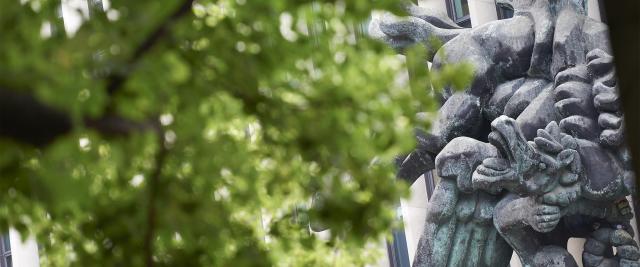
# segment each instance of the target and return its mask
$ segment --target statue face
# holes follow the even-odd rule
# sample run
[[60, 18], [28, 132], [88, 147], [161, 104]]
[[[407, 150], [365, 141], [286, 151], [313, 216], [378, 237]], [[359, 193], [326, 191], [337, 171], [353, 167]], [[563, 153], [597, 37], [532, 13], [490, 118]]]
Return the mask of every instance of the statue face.
[[528, 144], [515, 120], [506, 116], [502, 116], [491, 122], [492, 131], [488, 138], [490, 143], [496, 147], [504, 157], [508, 159], [516, 174], [522, 174], [529, 170], [532, 166], [537, 164], [537, 155], [533, 149]]
[[490, 143], [497, 148], [500, 157], [484, 160], [481, 165], [477, 168], [473, 178], [476, 187], [490, 191], [499, 188], [506, 188], [510, 190], [525, 193], [533, 190], [528, 186], [529, 182], [533, 184], [532, 188], [538, 191], [539, 188], [545, 190], [553, 179], [547, 172], [541, 172], [539, 169], [539, 155], [535, 151], [527, 142], [520, 130], [515, 120], [506, 116], [501, 116], [491, 123], [492, 131], [488, 137]]

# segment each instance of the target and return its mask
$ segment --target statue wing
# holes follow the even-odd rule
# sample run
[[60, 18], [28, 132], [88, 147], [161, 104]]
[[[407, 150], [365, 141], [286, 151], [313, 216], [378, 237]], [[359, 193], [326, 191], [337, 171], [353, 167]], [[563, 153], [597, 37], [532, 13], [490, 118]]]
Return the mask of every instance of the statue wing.
[[[398, 17], [389, 13], [379, 13], [374, 16], [371, 21], [368, 28], [368, 34], [373, 38], [382, 40], [398, 51], [402, 51], [406, 48], [415, 44], [422, 43], [426, 45], [429, 50], [439, 48], [430, 46], [433, 38], [444, 44], [460, 34], [469, 31], [471, 28], [461, 28], [452, 21], [446, 15], [433, 10], [421, 8], [415, 5], [407, 5], [405, 8], [409, 16], [405, 17]], [[433, 56], [435, 51], [430, 51], [429, 55]]]
[[419, 129], [415, 129], [415, 133], [417, 144], [416, 149], [410, 153], [410, 154], [396, 157], [397, 175], [398, 178], [405, 180], [411, 184], [425, 173], [434, 169], [435, 169], [433, 151], [436, 150], [429, 147], [436, 143], [437, 143], [436, 137]]
[[497, 156], [497, 149], [489, 144], [465, 137], [459, 137], [449, 142], [436, 158], [436, 169], [441, 179], [434, 192], [429, 204], [424, 230], [419, 242], [413, 266], [482, 266], [493, 267], [508, 266], [512, 249], [503, 239], [496, 230], [493, 223], [494, 208], [502, 197], [502, 193], [492, 194], [474, 189], [471, 183], [471, 177], [474, 170], [484, 159]]

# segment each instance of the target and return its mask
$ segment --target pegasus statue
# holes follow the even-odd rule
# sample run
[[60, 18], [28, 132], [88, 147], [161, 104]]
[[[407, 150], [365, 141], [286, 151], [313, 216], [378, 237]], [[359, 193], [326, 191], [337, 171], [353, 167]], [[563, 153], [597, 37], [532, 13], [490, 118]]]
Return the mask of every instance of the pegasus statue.
[[[398, 177], [411, 180], [432, 169], [441, 177], [430, 200], [423, 232], [420, 239], [413, 265], [434, 267], [483, 266], [491, 267], [508, 266], [513, 250], [517, 253], [523, 266], [578, 266], [576, 261], [567, 250], [567, 240], [573, 237], [586, 238], [582, 260], [585, 267], [639, 266], [640, 254], [630, 222], [633, 216], [627, 197], [635, 191], [634, 176], [630, 164], [630, 155], [625, 144], [623, 114], [620, 107], [616, 77], [606, 25], [586, 16], [585, 3], [579, 0], [499, 0], [514, 7], [514, 16], [509, 19], [493, 21], [474, 28], [461, 28], [445, 15], [409, 4], [407, 18], [386, 14], [370, 22], [369, 33], [400, 52], [412, 45], [423, 45], [431, 51], [425, 61], [432, 62], [431, 68], [438, 70], [446, 64], [469, 63], [475, 70], [471, 83], [463, 90], [453, 91], [446, 87], [442, 93], [442, 105], [429, 133], [417, 132], [418, 148], [399, 162]], [[431, 46], [433, 38], [440, 40], [443, 46]]]

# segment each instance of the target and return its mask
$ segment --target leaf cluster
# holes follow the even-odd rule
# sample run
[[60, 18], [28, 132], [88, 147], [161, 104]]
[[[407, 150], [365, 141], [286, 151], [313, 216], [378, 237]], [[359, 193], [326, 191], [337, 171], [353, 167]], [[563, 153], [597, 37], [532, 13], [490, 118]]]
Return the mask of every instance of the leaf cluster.
[[[70, 115], [73, 129], [45, 147], [32, 147], [10, 139], [0, 139], [0, 228], [14, 227], [25, 235], [34, 235], [41, 246], [42, 266], [324, 266], [362, 265], [376, 260], [380, 246], [375, 246], [394, 224], [394, 207], [408, 189], [394, 180], [392, 158], [413, 148], [412, 127], [420, 100], [399, 77], [407, 69], [404, 62], [381, 44], [364, 37], [365, 21], [373, 9], [397, 9], [396, 1], [288, 1], [202, 0], [193, 2], [186, 14], [172, 15], [185, 2], [176, 0], [152, 1], [111, 0], [107, 9], [84, 16], [81, 27], [75, 32], [63, 32], [59, 1], [33, 0], [4, 2], [0, 11], [0, 25], [3, 35], [0, 45], [0, 87], [35, 96], [40, 101]], [[134, 122], [149, 122], [155, 126], [123, 135], [108, 135], [86, 122], [113, 115]], [[331, 228], [329, 238], [321, 239], [309, 230], [309, 222], [317, 221]], [[311, 195], [322, 195], [323, 204], [311, 209]]]

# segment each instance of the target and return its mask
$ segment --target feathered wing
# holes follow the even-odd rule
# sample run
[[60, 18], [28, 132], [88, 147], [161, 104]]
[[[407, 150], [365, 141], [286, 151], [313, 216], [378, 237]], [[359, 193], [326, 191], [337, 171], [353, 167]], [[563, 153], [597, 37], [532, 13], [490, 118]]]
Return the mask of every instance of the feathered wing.
[[419, 242], [413, 266], [445, 266], [449, 267], [468, 266], [481, 266], [491, 267], [508, 266], [512, 249], [503, 239], [496, 230], [492, 223], [493, 209], [499, 200], [497, 196], [482, 192], [475, 192], [470, 194], [450, 193], [457, 190], [455, 182], [448, 180], [443, 180], [438, 186], [430, 204], [432, 208], [440, 205], [441, 209], [430, 209], [425, 223], [425, 228]]
[[[587, 54], [587, 64], [575, 66], [562, 71], [556, 76], [554, 92], [555, 98], [555, 106], [561, 117], [559, 125], [563, 133], [569, 134], [578, 140], [578, 148], [585, 170], [585, 176], [586, 180], [582, 189], [584, 197], [591, 199], [615, 199], [623, 196], [627, 193], [633, 191], [633, 176], [627, 151], [627, 147], [624, 143], [624, 123], [615, 76], [615, 71], [612, 57], [601, 49], [595, 49]], [[605, 165], [599, 164], [601, 162], [609, 162]]]
[[429, 51], [430, 57], [427, 59], [431, 62], [438, 46], [430, 45], [434, 39], [444, 44], [461, 34], [470, 31], [470, 28], [463, 28], [454, 23], [447, 15], [431, 9], [425, 9], [409, 3], [405, 8], [409, 16], [403, 17], [398, 17], [390, 13], [386, 13], [378, 14], [373, 16], [368, 28], [368, 32], [369, 36], [383, 41], [396, 50], [401, 51], [413, 45], [423, 43]]
[[493, 224], [493, 215], [494, 209], [501, 196], [475, 190], [471, 185], [471, 175], [473, 171], [484, 159], [497, 156], [497, 150], [489, 144], [465, 137], [460, 137], [451, 141], [436, 158], [436, 169], [442, 180], [437, 186], [430, 201], [424, 230], [419, 242], [413, 266], [440, 266], [447, 267], [482, 266], [493, 267], [508, 266], [512, 249], [502, 238], [496, 230]]

